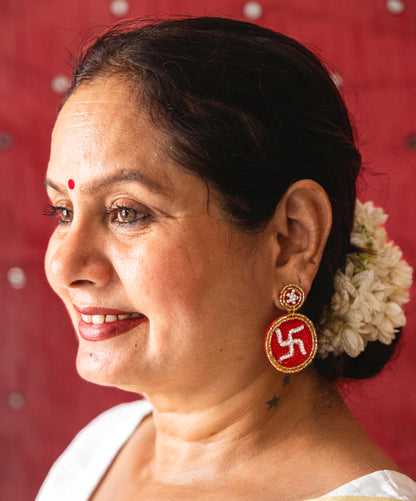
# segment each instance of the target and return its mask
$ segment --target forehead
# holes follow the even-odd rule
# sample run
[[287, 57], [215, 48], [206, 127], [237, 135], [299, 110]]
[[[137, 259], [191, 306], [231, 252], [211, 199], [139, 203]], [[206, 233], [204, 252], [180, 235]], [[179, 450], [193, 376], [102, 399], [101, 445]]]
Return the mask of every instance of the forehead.
[[98, 78], [92, 82], [81, 86], [70, 96], [59, 114], [53, 131], [50, 161], [48, 168], [48, 177], [55, 177], [67, 172], [70, 177], [77, 176], [80, 180], [87, 174], [92, 175], [113, 169], [140, 167], [145, 168], [154, 166], [156, 162], [163, 162], [172, 169], [173, 163], [167, 160], [165, 153], [168, 147], [168, 140], [151, 122], [146, 111], [142, 109], [128, 86], [115, 78]]
[[139, 116], [147, 117], [145, 112], [141, 110], [137, 95], [127, 83], [121, 78], [114, 76], [99, 76], [90, 81], [84, 82], [71, 94], [64, 104], [58, 117], [65, 116], [72, 113], [81, 115], [94, 113], [110, 113], [116, 117], [120, 111], [131, 112], [123, 114], [127, 117], [129, 114], [131, 118]]

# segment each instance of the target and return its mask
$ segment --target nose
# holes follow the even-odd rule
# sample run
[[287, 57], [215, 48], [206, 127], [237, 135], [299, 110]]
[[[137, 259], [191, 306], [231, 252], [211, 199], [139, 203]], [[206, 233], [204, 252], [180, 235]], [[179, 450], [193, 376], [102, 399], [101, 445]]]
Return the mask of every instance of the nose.
[[45, 267], [47, 277], [53, 289], [57, 290], [87, 286], [103, 287], [111, 281], [113, 274], [113, 269], [110, 261], [104, 251], [104, 247], [98, 235], [92, 231], [86, 228], [76, 227], [74, 226], [67, 229], [64, 234], [60, 235], [59, 230], [52, 235], [49, 244], [45, 259]]

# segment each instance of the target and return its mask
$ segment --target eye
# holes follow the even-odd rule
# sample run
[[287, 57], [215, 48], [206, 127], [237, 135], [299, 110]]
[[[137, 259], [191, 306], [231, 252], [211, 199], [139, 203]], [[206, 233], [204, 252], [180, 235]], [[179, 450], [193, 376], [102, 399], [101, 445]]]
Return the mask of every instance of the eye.
[[58, 219], [58, 224], [63, 225], [71, 223], [73, 218], [73, 211], [67, 207], [61, 206], [56, 206], [48, 204], [45, 209], [43, 213], [44, 215], [54, 217]]
[[109, 213], [111, 222], [120, 224], [124, 225], [133, 224], [141, 221], [150, 215], [144, 209], [140, 210], [133, 208], [129, 206], [122, 205], [118, 205], [110, 209]]

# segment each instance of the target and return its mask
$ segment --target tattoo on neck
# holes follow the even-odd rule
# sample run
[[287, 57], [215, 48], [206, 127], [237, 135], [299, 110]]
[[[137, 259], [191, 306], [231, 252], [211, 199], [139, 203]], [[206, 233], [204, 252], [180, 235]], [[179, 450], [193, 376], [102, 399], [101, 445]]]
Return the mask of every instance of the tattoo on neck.
[[[277, 407], [277, 405], [281, 397], [276, 397], [276, 395], [274, 395], [272, 399], [266, 402], [267, 407], [268, 405], [268, 410], [272, 409], [273, 407]], [[283, 388], [285, 388], [290, 382], [290, 375], [286, 375], [283, 380]]]
[[276, 397], [275, 394], [272, 399], [267, 402], [266, 401], [266, 405], [268, 405], [268, 410], [269, 410], [274, 407], [277, 407], [277, 404], [280, 399], [280, 397]]

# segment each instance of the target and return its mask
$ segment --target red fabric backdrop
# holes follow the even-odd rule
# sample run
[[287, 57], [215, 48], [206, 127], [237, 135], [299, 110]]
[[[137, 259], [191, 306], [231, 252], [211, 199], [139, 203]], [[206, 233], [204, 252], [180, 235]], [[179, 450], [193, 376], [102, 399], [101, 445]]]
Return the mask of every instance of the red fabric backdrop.
[[[109, 0], [0, 0], [0, 280], [1, 336], [0, 365], [1, 459], [0, 498], [18, 501], [32, 499], [49, 467], [77, 430], [99, 412], [118, 402], [133, 399], [134, 395], [90, 385], [77, 376], [74, 366], [76, 340], [63, 308], [49, 289], [44, 277], [42, 260], [50, 228], [42, 213], [45, 202], [42, 183], [48, 157], [49, 137], [61, 96], [56, 86], [69, 74], [70, 64], [69, 52], [75, 50], [81, 40], [96, 27], [114, 22], [119, 18], [110, 11], [116, 5]], [[171, 14], [222, 15], [243, 19], [251, 12], [256, 22], [291, 35], [317, 50], [329, 61], [337, 74], [344, 95], [355, 118], [367, 171], [360, 195], [383, 205], [390, 215], [387, 226], [393, 239], [401, 245], [410, 263], [414, 266], [416, 259], [414, 221], [416, 202], [413, 191], [416, 186], [416, 3], [410, 0], [356, 0], [342, 1], [320, 0], [262, 0], [258, 3], [239, 0], [201, 0], [198, 5], [192, 0], [131, 0], [124, 3], [129, 9], [128, 16]], [[399, 354], [380, 376], [371, 381], [347, 385], [343, 388], [349, 405], [374, 439], [409, 474], [416, 477], [416, 396], [414, 390], [416, 348], [414, 300], [408, 307], [408, 322]]]

